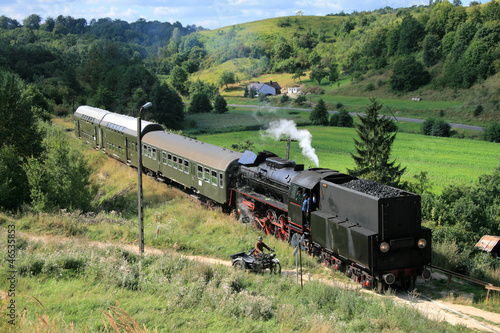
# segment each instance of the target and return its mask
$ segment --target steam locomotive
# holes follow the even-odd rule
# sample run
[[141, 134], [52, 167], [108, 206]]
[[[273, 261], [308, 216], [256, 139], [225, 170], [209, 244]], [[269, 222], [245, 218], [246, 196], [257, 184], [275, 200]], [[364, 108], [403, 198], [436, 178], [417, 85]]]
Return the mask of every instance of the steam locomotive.
[[[431, 231], [421, 226], [420, 199], [418, 195], [381, 184], [353, 177], [334, 170], [319, 168], [310, 168], [306, 170], [304, 166], [266, 151], [256, 154], [250, 151], [240, 153], [165, 131], [160, 125], [143, 120], [141, 124], [143, 167], [146, 173], [161, 180], [173, 182], [181, 185], [203, 200], [219, 204], [227, 208], [236, 210], [242, 218], [253, 222], [258, 229], [285, 241], [294, 242], [326, 264], [344, 272], [351, 278], [367, 287], [376, 287], [380, 290], [396, 282], [413, 289], [417, 276], [430, 279], [430, 271], [424, 267], [431, 262]], [[75, 135], [98, 149], [133, 167], [137, 167], [137, 122], [135, 118], [88, 106], [80, 106], [74, 113]], [[303, 213], [302, 206], [305, 193], [310, 199], [310, 212]]]

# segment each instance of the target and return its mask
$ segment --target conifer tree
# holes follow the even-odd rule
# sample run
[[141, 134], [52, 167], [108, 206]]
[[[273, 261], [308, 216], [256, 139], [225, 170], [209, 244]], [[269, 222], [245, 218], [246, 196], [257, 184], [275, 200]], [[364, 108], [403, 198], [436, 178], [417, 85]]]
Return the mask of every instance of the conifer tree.
[[221, 95], [217, 95], [214, 102], [214, 107], [213, 111], [214, 113], [218, 113], [220, 114], [225, 113], [228, 111], [227, 104], [226, 100]]
[[328, 123], [328, 113], [325, 102], [321, 99], [320, 99], [317, 104], [314, 108], [310, 115], [310, 119], [314, 125], [327, 125]]
[[367, 105], [366, 110], [366, 116], [359, 117], [361, 123], [356, 125], [356, 131], [359, 137], [359, 140], [354, 139], [355, 144], [356, 154], [351, 154], [356, 164], [354, 169], [348, 169], [348, 174], [394, 186], [398, 185], [401, 177], [407, 167], [402, 168], [400, 164], [396, 165], [395, 160], [389, 162], [392, 146], [396, 137], [396, 133], [390, 130], [395, 126], [390, 119], [385, 117], [379, 118], [378, 111], [383, 107], [374, 98], [370, 100], [371, 104]]

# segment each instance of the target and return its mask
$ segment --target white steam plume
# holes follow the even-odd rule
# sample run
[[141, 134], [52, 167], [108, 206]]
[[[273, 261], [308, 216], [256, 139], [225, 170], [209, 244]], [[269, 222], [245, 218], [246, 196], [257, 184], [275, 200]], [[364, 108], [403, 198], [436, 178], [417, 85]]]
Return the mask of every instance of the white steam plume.
[[308, 130], [304, 129], [298, 130], [294, 121], [281, 119], [282, 120], [270, 122], [269, 126], [264, 135], [265, 136], [273, 138], [274, 140], [278, 140], [283, 137], [289, 137], [299, 142], [299, 146], [302, 150], [302, 154], [312, 161], [319, 168], [319, 160], [315, 152], [315, 149], [311, 146], [312, 136]]

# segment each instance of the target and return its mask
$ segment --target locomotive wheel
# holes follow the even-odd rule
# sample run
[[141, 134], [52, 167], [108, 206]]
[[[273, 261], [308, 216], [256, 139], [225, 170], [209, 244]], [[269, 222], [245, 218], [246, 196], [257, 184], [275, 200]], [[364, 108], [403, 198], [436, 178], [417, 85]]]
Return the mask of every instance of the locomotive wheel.
[[275, 236], [281, 240], [286, 241], [288, 241], [289, 237], [289, 232], [288, 232], [285, 224], [286, 222], [286, 218], [284, 215], [280, 215], [278, 219], [278, 224], [279, 222], [280, 226], [276, 228], [276, 232]]
[[271, 223], [276, 223], [277, 221], [277, 216], [275, 211], [271, 209], [268, 209], [266, 213], [267, 220]]

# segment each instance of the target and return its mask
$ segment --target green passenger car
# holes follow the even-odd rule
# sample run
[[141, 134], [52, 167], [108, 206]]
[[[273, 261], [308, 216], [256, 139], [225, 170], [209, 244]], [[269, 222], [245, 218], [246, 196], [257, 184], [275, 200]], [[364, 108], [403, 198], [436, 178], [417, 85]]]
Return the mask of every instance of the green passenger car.
[[[105, 150], [108, 154], [126, 163], [137, 167], [137, 118], [114, 113], [108, 113], [103, 118], [99, 126], [100, 136], [102, 139], [101, 144], [101, 148]], [[141, 121], [142, 129], [142, 136], [151, 131], [164, 131], [161, 125], [146, 121]]]
[[92, 147], [96, 148], [100, 148], [101, 141], [99, 129], [99, 125], [105, 115], [109, 114], [110, 112], [105, 110], [88, 106], [79, 106], [75, 112], [74, 116], [75, 136], [89, 143]]
[[230, 189], [234, 183], [238, 161], [242, 154], [237, 152], [168, 132], [153, 131], [143, 135], [143, 163], [144, 167], [161, 177], [170, 179], [206, 197], [219, 203], [228, 203], [230, 199]]

